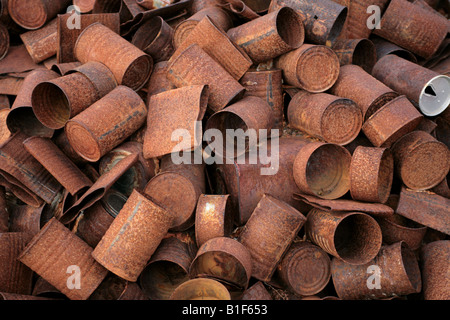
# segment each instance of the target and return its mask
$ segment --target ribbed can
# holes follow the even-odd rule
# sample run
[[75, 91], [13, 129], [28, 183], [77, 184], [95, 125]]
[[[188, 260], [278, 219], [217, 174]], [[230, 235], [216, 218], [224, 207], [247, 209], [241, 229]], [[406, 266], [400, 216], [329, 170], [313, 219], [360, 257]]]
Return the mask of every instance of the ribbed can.
[[33, 273], [29, 268], [17, 259], [24, 248], [30, 239], [29, 234], [21, 232], [6, 232], [4, 233], [0, 233], [0, 292], [4, 292], [27, 295], [31, 294]]
[[350, 169], [350, 192], [353, 199], [361, 201], [379, 203], [386, 203], [390, 194], [393, 181], [394, 171], [394, 160], [391, 151], [385, 148], [377, 148], [358, 146], [353, 153]]
[[426, 132], [417, 130], [409, 133], [400, 138], [392, 147], [392, 152], [394, 156], [397, 174], [408, 188], [416, 190], [425, 190], [436, 186], [446, 177], [450, 169], [450, 152], [447, 146]]
[[127, 201], [124, 206], [92, 253], [93, 258], [106, 268], [117, 275], [129, 281], [136, 282], [140, 274], [168, 231], [172, 223], [173, 218], [172, 214], [158, 206], [146, 197], [135, 190]]
[[304, 28], [300, 17], [293, 9], [286, 7], [277, 10], [266, 15], [243, 24], [234, 28], [229, 29], [227, 33], [230, 39], [245, 51], [255, 64], [267, 61], [295, 49], [299, 48], [304, 43]]
[[332, 48], [337, 55], [340, 61], [341, 66], [346, 65], [355, 65], [359, 66], [365, 70], [366, 72], [371, 73], [373, 67], [377, 61], [376, 50], [375, 45], [370, 40], [366, 39], [342, 39], [335, 42]]
[[94, 23], [88, 27], [82, 32], [77, 41], [74, 50], [76, 58], [83, 64], [89, 61], [95, 61], [103, 63], [111, 70], [115, 77], [118, 84], [127, 86], [134, 90], [139, 90], [145, 85], [149, 78], [153, 68], [153, 58], [105, 26], [99, 23]]
[[239, 236], [239, 241], [249, 250], [252, 257], [252, 277], [262, 281], [269, 281], [276, 270], [278, 264], [289, 247], [297, 233], [304, 224], [306, 220], [304, 215], [289, 205], [269, 195], [265, 194], [261, 199], [243, 229]]
[[178, 286], [173, 292], [169, 299], [172, 300], [231, 300], [230, 292], [228, 290], [223, 284], [218, 281], [212, 279], [202, 278], [198, 278], [196, 279], [192, 279], [185, 282]]
[[365, 264], [373, 259], [378, 253], [382, 244], [382, 235], [381, 230], [376, 220], [367, 214], [360, 212], [352, 212], [342, 213], [328, 212], [314, 208], [307, 214], [307, 218], [305, 226], [305, 232], [308, 238], [315, 244], [319, 246], [325, 251], [333, 256], [338, 258], [348, 264], [355, 265]]
[[363, 120], [361, 108], [353, 101], [349, 99], [336, 96], [326, 93], [309, 93], [305, 91], [301, 91], [294, 96], [288, 106], [288, 122], [291, 127], [305, 132], [314, 137], [330, 143], [341, 145], [347, 144], [354, 140], [361, 130]]
[[413, 106], [406, 96], [402, 95], [387, 103], [377, 111], [363, 124], [362, 129], [363, 132], [373, 145], [377, 147], [390, 147], [401, 137], [415, 129], [423, 119], [423, 115]]
[[303, 44], [300, 48], [291, 51], [282, 55], [275, 60], [275, 66], [283, 71], [283, 78], [286, 83], [307, 91], [314, 93], [324, 92], [332, 87], [337, 80], [339, 75], [340, 62], [336, 54], [331, 48], [321, 45]]
[[[426, 59], [431, 58], [438, 49], [447, 35], [448, 27], [448, 23], [446, 19], [424, 9], [406, 0], [391, 0], [381, 19], [380, 23], [381, 29], [374, 29], [373, 33], [386, 39]], [[406, 25], [402, 22], [407, 22]]]
[[331, 277], [331, 262], [328, 254], [319, 247], [307, 241], [294, 242], [289, 249], [278, 266], [278, 273], [283, 282], [292, 292], [301, 296], [310, 296], [318, 293], [322, 291], [328, 283]]
[[[93, 249], [74, 234], [55, 218], [52, 218], [28, 244], [21, 254], [18, 259], [30, 268], [65, 295], [72, 300], [86, 300], [105, 278], [108, 271], [95, 261], [91, 255]], [[78, 269], [79, 281], [79, 289], [75, 289], [77, 286], [76, 281], [72, 281], [71, 275], [76, 275]]]
[[108, 94], [85, 110], [67, 122], [65, 129], [67, 137], [71, 145], [78, 154], [88, 161], [95, 162], [107, 153], [122, 143], [128, 137], [140, 128], [145, 123], [147, 115], [147, 110], [145, 104], [138, 94], [126, 86], [120, 85]]
[[340, 34], [344, 26], [348, 12], [347, 7], [344, 6], [332, 1], [322, 0], [304, 0], [300, 1], [292, 0], [272, 0], [269, 7], [268, 12], [272, 12], [286, 6], [294, 9], [300, 15], [305, 27], [306, 41], [310, 43], [332, 46], [333, 44]]
[[421, 112], [427, 116], [436, 116], [445, 111], [450, 103], [450, 77], [443, 75], [395, 55], [390, 54], [379, 60], [374, 67], [373, 72], [373, 76], [397, 92], [406, 96], [417, 104]]
[[423, 290], [423, 296], [425, 300], [450, 300], [450, 293], [449, 289], [450, 285], [448, 274], [448, 262], [450, 258], [450, 241], [446, 240], [442, 240], [440, 241], [435, 241], [427, 244], [422, 247], [421, 256], [421, 263]]
[[[380, 299], [411, 294], [420, 292], [422, 287], [422, 278], [417, 259], [413, 251], [403, 242], [399, 242], [388, 246], [385, 245], [381, 247], [380, 251], [374, 259], [365, 264], [355, 266], [336, 258], [332, 259], [331, 267], [334, 286], [339, 297], [344, 300], [357, 300]], [[374, 279], [378, 278], [378, 284]]]
[[337, 199], [348, 193], [350, 186], [350, 176], [351, 154], [343, 147], [335, 144], [319, 142], [311, 142], [302, 147], [295, 157], [293, 164], [293, 177], [300, 191], [324, 199]]
[[208, 102], [210, 108], [216, 112], [241, 99], [245, 92], [245, 88], [236, 80], [218, 63], [213, 59], [199, 46], [194, 44], [189, 47], [173, 60], [169, 60], [167, 78], [179, 88], [184, 86], [201, 85], [208, 85], [210, 94]]
[[350, 99], [357, 103], [363, 112], [364, 122], [374, 113], [388, 102], [399, 96], [399, 94], [395, 92], [383, 83], [372, 76], [369, 73], [359, 66], [350, 64], [348, 65], [341, 66], [339, 76], [334, 86], [330, 89], [330, 93], [337, 96]]
[[246, 92], [244, 96], [256, 96], [266, 101], [273, 110], [274, 118], [274, 122], [273, 129], [283, 130], [284, 111], [282, 79], [282, 71], [279, 69], [273, 69], [271, 70], [263, 70], [259, 71], [255, 70], [250, 70], [245, 73], [240, 80], [240, 83], [246, 88]]

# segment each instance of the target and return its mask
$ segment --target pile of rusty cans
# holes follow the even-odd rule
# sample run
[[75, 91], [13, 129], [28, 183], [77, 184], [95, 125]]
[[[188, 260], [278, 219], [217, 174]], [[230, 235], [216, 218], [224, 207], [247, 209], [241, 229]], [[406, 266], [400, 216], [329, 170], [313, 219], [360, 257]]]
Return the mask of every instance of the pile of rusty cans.
[[190, 0], [0, 0], [0, 300], [446, 300], [450, 299], [450, 40], [449, 1], [434, 0]]

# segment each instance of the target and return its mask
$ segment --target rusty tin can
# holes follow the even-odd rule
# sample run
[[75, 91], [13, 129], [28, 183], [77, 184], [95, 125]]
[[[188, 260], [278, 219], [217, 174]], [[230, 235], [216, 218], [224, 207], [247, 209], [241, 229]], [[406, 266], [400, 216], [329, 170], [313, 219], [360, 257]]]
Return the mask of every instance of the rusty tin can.
[[272, 296], [270, 294], [264, 285], [262, 281], [258, 281], [243, 292], [242, 297], [241, 295], [241, 300], [273, 300]]
[[329, 282], [331, 275], [331, 262], [328, 254], [319, 247], [307, 241], [299, 241], [292, 244], [280, 263], [277, 271], [284, 284], [294, 293], [300, 296], [310, 296], [321, 292]]
[[399, 96], [399, 94], [395, 92], [383, 83], [372, 76], [362, 68], [359, 66], [350, 64], [348, 65], [341, 66], [339, 76], [334, 86], [330, 89], [330, 93], [337, 96], [350, 99], [357, 103], [363, 113], [364, 122], [374, 113], [388, 102]]
[[136, 282], [140, 274], [168, 231], [173, 219], [172, 214], [155, 204], [145, 196], [135, 190], [128, 199], [120, 212], [114, 220], [92, 253], [92, 255], [96, 261], [115, 274], [131, 282]]
[[349, 99], [336, 96], [326, 93], [309, 93], [305, 91], [299, 91], [292, 99], [288, 107], [288, 120], [290, 127], [300, 130], [314, 137], [330, 143], [341, 145], [347, 144], [354, 140], [360, 132], [363, 121], [363, 117], [361, 109], [355, 102]]
[[286, 83], [307, 91], [314, 93], [324, 92], [331, 88], [337, 80], [339, 75], [340, 64], [339, 59], [334, 51], [330, 48], [326, 46], [320, 45], [303, 44], [300, 48], [291, 51], [275, 59], [275, 66], [283, 71], [283, 78]]
[[204, 278], [195, 278], [187, 281], [178, 286], [173, 292], [169, 299], [172, 300], [231, 300], [231, 296], [229, 291], [223, 284], [218, 281], [212, 279]]
[[308, 239], [322, 248], [326, 252], [350, 265], [360, 265], [365, 264], [373, 259], [378, 254], [382, 244], [382, 235], [381, 230], [376, 220], [369, 215], [361, 212], [349, 212], [345, 213], [333, 212], [328, 212], [314, 208], [308, 213], [305, 227], [305, 231]]
[[241, 99], [245, 92], [245, 88], [235, 79], [218, 63], [205, 52], [200, 46], [193, 44], [186, 49], [178, 56], [173, 60], [169, 60], [169, 64], [167, 74], [167, 78], [178, 88], [187, 86], [200, 85], [208, 85], [210, 94], [209, 96], [208, 105], [212, 110], [216, 112]]
[[167, 78], [168, 61], [162, 61], [155, 64], [152, 73], [148, 82], [147, 89], [147, 94], [146, 105], [148, 105], [150, 97], [156, 94], [174, 89], [177, 87], [171, 83]]
[[58, 20], [54, 19], [40, 29], [35, 30], [26, 32], [21, 34], [20, 37], [32, 59], [37, 64], [55, 55], [57, 51], [57, 21]]
[[406, 0], [391, 0], [382, 17], [380, 23], [380, 29], [374, 29], [373, 33], [390, 41], [426, 59], [431, 58], [438, 49], [446, 37], [448, 29], [448, 24], [447, 20], [436, 15]]
[[305, 216], [297, 210], [286, 203], [275, 198], [266, 193], [261, 199], [239, 235], [239, 240], [250, 252], [252, 259], [252, 277], [262, 281], [269, 281], [276, 270], [277, 266], [298, 232], [302, 227], [306, 220]]
[[394, 172], [394, 159], [390, 150], [385, 148], [377, 148], [358, 146], [353, 153], [350, 169], [350, 189], [351, 197], [355, 200], [363, 201], [367, 202], [384, 203], [388, 200], [392, 187]]
[[192, 262], [193, 258], [186, 243], [174, 237], [169, 237], [162, 240], [156, 251], [152, 256], [145, 268], [141, 273], [139, 283], [144, 293], [152, 300], [168, 300], [175, 289], [181, 284], [189, 280], [189, 268]]
[[140, 89], [147, 83], [153, 68], [153, 58], [129, 42], [107, 27], [99, 23], [94, 23], [85, 29], [79, 36], [74, 49], [76, 59], [83, 63], [90, 61], [95, 61], [103, 63], [111, 70], [115, 77], [118, 84], [127, 86], [136, 91]]
[[319, 142], [311, 142], [299, 150], [293, 162], [293, 177], [300, 191], [304, 193], [316, 196], [323, 199], [336, 199], [341, 197], [349, 191], [350, 185], [350, 175], [351, 155], [348, 150], [341, 146], [335, 144]]
[[341, 33], [348, 14], [348, 8], [333, 1], [323, 0], [306, 0], [302, 1], [290, 0], [272, 0], [268, 9], [269, 13], [285, 6], [292, 8], [300, 15], [305, 27], [305, 33], [307, 42], [310, 43], [333, 46], [332, 45]]
[[417, 130], [409, 133], [400, 138], [392, 147], [392, 152], [394, 156], [397, 174], [408, 188], [416, 190], [423, 190], [432, 188], [439, 184], [447, 175], [450, 169], [450, 152], [447, 146], [426, 132]]
[[234, 239], [226, 237], [216, 237], [205, 242], [199, 249], [190, 266], [189, 274], [190, 278], [196, 278], [198, 277], [214, 279], [232, 286], [235, 286], [241, 290], [245, 290], [248, 286], [252, 272], [252, 259], [249, 250], [242, 244], [238, 241]]
[[400, 138], [406, 134], [413, 131], [420, 123], [424, 117], [411, 103], [406, 96], [402, 95], [388, 102], [368, 118], [362, 126], [362, 130], [365, 135], [375, 147], [390, 147]]
[[[403, 242], [398, 242], [394, 244], [382, 246], [377, 256], [372, 260], [365, 264], [355, 266], [336, 258], [332, 259], [331, 267], [333, 283], [339, 298], [345, 300], [380, 299], [411, 294], [420, 292], [422, 287], [422, 279], [418, 261], [413, 251]], [[379, 281], [373, 279], [378, 277]]]
[[255, 64], [264, 62], [277, 57], [290, 51], [298, 48], [303, 44], [305, 35], [303, 24], [299, 15], [292, 8], [284, 7], [266, 15], [230, 29], [227, 32], [230, 39], [245, 51]]
[[67, 122], [65, 129], [67, 137], [71, 145], [78, 154], [88, 161], [95, 162], [110, 151], [119, 145], [127, 138], [141, 127], [145, 123], [147, 115], [147, 109], [144, 102], [136, 92], [126, 86], [120, 85], [112, 91], [89, 107]]
[[110, 272], [105, 279], [99, 286], [92, 294], [88, 300], [130, 300], [134, 301], [139, 300], [148, 300], [148, 298], [145, 294], [141, 289], [137, 283], [128, 281], [117, 276], [111, 273]]
[[448, 274], [448, 262], [450, 258], [450, 241], [446, 240], [439, 241], [434, 241], [425, 245], [422, 249], [420, 257], [423, 286], [423, 296], [425, 300], [450, 300], [450, 293], [449, 289], [450, 285]]
[[393, 43], [375, 35], [371, 35], [370, 39], [375, 46], [377, 55], [377, 61], [389, 54], [397, 55], [402, 58], [410, 61], [414, 63], [418, 63], [417, 57], [411, 52], [401, 47], [400, 47]]
[[9, 139], [11, 135], [11, 131], [9, 129], [7, 125], [7, 119], [10, 112], [10, 111], [9, 107], [8, 109], [4, 108], [6, 109], [0, 109], [0, 145], [2, 144]]
[[10, 46], [10, 39], [9, 30], [4, 24], [0, 22], [0, 60], [1, 60], [8, 54]]
[[443, 75], [397, 56], [390, 54], [379, 60], [374, 67], [373, 72], [374, 77], [381, 81], [397, 92], [405, 95], [419, 106], [420, 111], [427, 116], [436, 116], [444, 112], [450, 103], [450, 77]]
[[376, 50], [375, 46], [371, 40], [365, 39], [342, 39], [335, 42], [332, 48], [336, 53], [340, 61], [341, 66], [346, 65], [355, 65], [359, 66], [370, 74], [372, 70], [377, 61]]
[[[21, 254], [18, 259], [38, 274], [71, 300], [86, 300], [105, 278], [108, 271], [95, 261], [91, 255], [93, 249], [68, 229], [53, 217], [27, 245]], [[71, 274], [77, 274], [77, 269], [80, 275], [79, 289], [74, 289], [79, 286], [70, 278]]]

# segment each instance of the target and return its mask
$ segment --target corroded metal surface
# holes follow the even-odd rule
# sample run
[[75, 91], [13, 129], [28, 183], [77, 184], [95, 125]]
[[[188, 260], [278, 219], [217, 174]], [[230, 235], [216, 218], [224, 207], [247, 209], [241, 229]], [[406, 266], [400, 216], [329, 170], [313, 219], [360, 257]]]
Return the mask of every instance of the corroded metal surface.
[[241, 300], [273, 300], [272, 297], [261, 281], [259, 281], [244, 291]]
[[55, 55], [57, 51], [57, 21], [58, 20], [54, 19], [43, 27], [37, 30], [29, 31], [21, 34], [20, 37], [26, 48], [31, 57], [35, 63], [39, 63]]
[[422, 272], [423, 294], [425, 300], [446, 300], [450, 299], [450, 293], [449, 288], [450, 286], [448, 274], [448, 262], [450, 258], [450, 241], [446, 240], [442, 240], [440, 241], [435, 241], [425, 245], [422, 249], [420, 257], [421, 267]]
[[335, 42], [332, 48], [336, 53], [340, 61], [341, 66], [344, 65], [350, 65], [350, 64], [359, 66], [370, 74], [377, 60], [376, 49], [374, 45], [370, 40], [366, 39], [342, 39]]
[[231, 300], [230, 292], [228, 290], [224, 285], [217, 281], [212, 279], [202, 278], [198, 278], [189, 280], [183, 283], [176, 288], [170, 297], [170, 300]]

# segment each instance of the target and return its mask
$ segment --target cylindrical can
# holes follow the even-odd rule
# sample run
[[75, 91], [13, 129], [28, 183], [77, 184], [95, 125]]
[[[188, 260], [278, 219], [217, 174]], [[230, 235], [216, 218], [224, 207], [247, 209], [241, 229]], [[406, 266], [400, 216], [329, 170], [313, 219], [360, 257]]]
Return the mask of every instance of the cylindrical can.
[[314, 208], [308, 213], [305, 227], [305, 231], [308, 239], [322, 248], [326, 252], [350, 265], [360, 265], [365, 264], [375, 258], [379, 251], [382, 244], [382, 235], [381, 230], [376, 220], [369, 215], [361, 212], [353, 212], [343, 213], [327, 212]]
[[80, 167], [83, 167], [87, 162], [87, 160], [86, 160], [79, 155], [75, 151], [71, 146], [67, 138], [67, 136], [64, 130], [61, 130], [53, 139], [53, 141], [62, 152], [75, 164]]
[[246, 88], [246, 92], [244, 96], [255, 96], [265, 100], [272, 109], [274, 116], [274, 122], [273, 129], [283, 130], [284, 111], [282, 79], [282, 71], [279, 69], [272, 69], [270, 70], [250, 70], [245, 73], [240, 80], [241, 85]]
[[269, 281], [276, 270], [278, 264], [289, 247], [297, 233], [305, 223], [306, 219], [304, 215], [286, 203], [275, 198], [266, 193], [261, 199], [247, 222], [244, 226], [239, 236], [239, 241], [249, 250], [252, 257], [252, 277], [262, 281]]
[[138, 48], [150, 55], [155, 63], [168, 60], [174, 52], [173, 39], [174, 31], [161, 16], [156, 16], [147, 21], [138, 28], [134, 34], [131, 43], [133, 44]]
[[367, 72], [371, 74], [373, 67], [377, 61], [376, 49], [372, 41], [365, 39], [342, 39], [336, 41], [332, 48], [337, 55], [340, 61], [341, 66], [346, 65], [355, 65], [359, 66]]
[[172, 222], [173, 218], [171, 213], [158, 206], [146, 197], [135, 190], [131, 195], [98, 244], [92, 253], [93, 258], [109, 270], [120, 277], [132, 282], [136, 282], [140, 274], [166, 234]]
[[21, 232], [6, 232], [4, 233], [0, 233], [0, 292], [4, 292], [27, 295], [31, 294], [33, 273], [29, 268], [17, 259], [26, 246], [30, 239], [29, 234]]
[[332, 87], [337, 80], [339, 75], [340, 63], [336, 54], [331, 48], [321, 45], [303, 44], [300, 48], [291, 51], [282, 55], [275, 60], [275, 66], [283, 71], [283, 78], [286, 83], [307, 91], [314, 93], [324, 92]]
[[80, 11], [80, 13], [90, 13], [93, 9], [94, 5], [96, 1], [94, 0], [73, 0], [73, 5], [78, 7]]
[[66, 63], [55, 63], [51, 65], [50, 70], [54, 71], [61, 75], [62, 76], [66, 75], [69, 71], [73, 71], [76, 68], [82, 65], [80, 62], [68, 62]]
[[[389, 4], [381, 18], [379, 30], [374, 28], [373, 33], [386, 39], [426, 59], [431, 58], [438, 49], [447, 35], [448, 29], [448, 23], [446, 19], [430, 12], [406, 0], [391, 0]], [[401, 21], [405, 23], [398, 23]]]
[[91, 255], [93, 249], [68, 229], [55, 218], [52, 218], [41, 230], [27, 245], [21, 254], [18, 259], [23, 263], [29, 267], [70, 299], [75, 300], [86, 300], [104, 279], [107, 275], [108, 271], [95, 261]]
[[366, 147], [360, 146], [354, 150], [350, 167], [350, 189], [351, 197], [355, 200], [378, 203], [386, 203], [390, 194], [393, 181], [394, 171], [394, 160], [390, 150], [385, 148]]
[[10, 0], [8, 3], [8, 11], [11, 18], [20, 26], [29, 30], [35, 30], [40, 28], [45, 25], [45, 23], [51, 20], [57, 16], [57, 14], [66, 9], [70, 5], [71, 1], [69, 0], [35, 0], [31, 1], [15, 0]]
[[450, 241], [446, 240], [439, 241], [434, 241], [423, 246], [421, 252], [421, 263], [423, 290], [423, 296], [425, 300], [450, 300], [450, 293], [449, 289], [450, 285], [448, 274], [448, 262], [450, 258]]
[[290, 51], [298, 48], [303, 44], [305, 35], [303, 24], [299, 15], [292, 8], [286, 7], [282, 8], [236, 27], [229, 29], [227, 33], [230, 39], [245, 51], [255, 64], [261, 63], [275, 58]]
[[71, 145], [78, 154], [88, 161], [95, 162], [114, 148], [121, 144], [124, 140], [140, 128], [145, 123], [147, 115], [147, 110], [145, 104], [138, 94], [130, 88], [120, 85], [108, 94], [85, 110], [67, 122], [65, 129], [67, 137]]
[[[255, 151], [256, 145], [260, 143], [262, 139], [267, 139], [274, 124], [274, 117], [273, 110], [265, 100], [255, 96], [247, 96], [239, 101], [212, 115], [208, 120], [206, 126], [205, 130], [216, 129], [222, 133], [223, 141], [223, 148], [216, 148], [214, 151], [217, 156], [229, 159], [240, 157], [250, 150]], [[261, 130], [265, 130], [265, 138]], [[243, 130], [240, 137], [239, 129]], [[244, 134], [249, 137], [243, 137]], [[237, 137], [237, 143], [234, 142]], [[245, 138], [244, 142], [241, 138]]]
[[311, 142], [299, 150], [293, 163], [293, 176], [296, 183], [301, 192], [315, 196], [324, 199], [336, 199], [341, 197], [349, 191], [350, 185], [350, 175], [351, 155], [348, 150], [341, 146], [335, 144], [319, 142]]
[[77, 194], [86, 190], [92, 185], [91, 181], [50, 139], [34, 136], [27, 139], [23, 142], [25, 148], [43, 167], [47, 169], [58, 182], [73, 195]]
[[229, 200], [229, 195], [212, 195], [204, 194], [199, 197], [195, 214], [195, 235], [197, 246], [200, 247], [207, 241], [213, 238], [220, 237], [228, 237], [231, 233], [234, 219], [230, 201]]
[[272, 12], [280, 8], [285, 6], [293, 8], [301, 17], [305, 28], [306, 42], [311, 43], [332, 46], [335, 41], [341, 33], [342, 30], [347, 17], [348, 11], [347, 7], [335, 2], [326, 0], [304, 0], [300, 1], [292, 0], [272, 0], [269, 7], [268, 12]]
[[141, 289], [137, 283], [128, 281], [117, 276], [111, 273], [110, 272], [105, 279], [93, 293], [88, 300], [130, 300], [134, 301], [139, 300], [148, 300], [148, 298]]
[[374, 113], [388, 102], [399, 96], [399, 94], [395, 92], [380, 81], [379, 81], [359, 66], [350, 64], [348, 65], [341, 66], [339, 76], [334, 86], [330, 89], [330, 93], [337, 96], [350, 99], [357, 103], [361, 109], [363, 114], [364, 122]]
[[290, 127], [300, 130], [314, 137], [330, 143], [341, 145], [347, 144], [354, 140], [360, 132], [363, 121], [363, 117], [361, 109], [355, 102], [349, 99], [336, 96], [326, 93], [309, 93], [305, 91], [299, 91], [292, 99], [288, 107], [288, 120]]
[[40, 29], [26, 32], [21, 34], [20, 37], [25, 46], [33, 61], [37, 64], [57, 54], [58, 39], [57, 34], [57, 19], [54, 19]]
[[2, 23], [0, 21], [0, 60], [1, 60], [8, 54], [10, 46], [10, 37], [8, 28]]
[[447, 146], [426, 132], [417, 130], [409, 133], [400, 138], [392, 147], [392, 152], [394, 156], [397, 174], [408, 188], [416, 190], [424, 190], [429, 189], [439, 184], [446, 176], [450, 169], [450, 152]]
[[272, 296], [270, 294], [264, 285], [262, 281], [258, 281], [243, 292], [241, 299], [242, 300], [273, 300]]
[[352, 265], [340, 259], [333, 258], [331, 264], [332, 277], [335, 289], [339, 297], [344, 300], [375, 299], [380, 299], [416, 293], [420, 292], [422, 287], [421, 274], [416, 256], [412, 250], [403, 242], [398, 242], [388, 246], [382, 246], [377, 256], [371, 261], [361, 265]]
[[35, 135], [47, 137], [51, 137], [55, 131], [43, 125], [36, 117], [32, 108], [32, 93], [37, 85], [43, 82], [58, 78], [60, 76], [55, 72], [42, 68], [38, 68], [26, 76], [20, 91], [15, 100], [7, 117], [7, 125], [9, 130], [14, 133], [20, 130], [24, 133], [31, 136]]
[[151, 96], [159, 93], [171, 90], [177, 87], [168, 80], [167, 75], [168, 61], [162, 61], [155, 64], [151, 76], [148, 82], [147, 90], [147, 94], [146, 105], [148, 105]]
[[406, 96], [417, 104], [421, 112], [427, 116], [436, 116], [442, 113], [447, 108], [450, 103], [450, 77], [446, 76], [399, 57], [396, 55], [391, 54], [384, 57], [377, 62], [373, 69], [373, 76], [384, 83], [395, 91]]
[[413, 106], [406, 96], [401, 95], [387, 103], [366, 120], [362, 127], [362, 131], [375, 147], [390, 147], [401, 137], [415, 129], [423, 119], [423, 115]]
[[189, 268], [192, 262], [193, 257], [189, 251], [187, 244], [175, 237], [169, 237], [162, 240], [160, 244], [143, 271], [140, 276], [140, 285], [144, 293], [152, 300], [168, 300], [173, 291], [181, 284], [189, 280]]
[[319, 247], [307, 241], [294, 242], [290, 247], [280, 263], [277, 271], [284, 284], [294, 293], [300, 296], [310, 296], [321, 292], [329, 282], [331, 275], [330, 266], [331, 262], [328, 254]]
[[418, 63], [417, 57], [411, 52], [401, 47], [400, 47], [393, 43], [375, 35], [371, 35], [370, 39], [375, 46], [376, 50], [377, 61], [389, 54], [397, 55], [402, 58], [410, 61], [414, 63]]
[[99, 23], [95, 23], [83, 30], [76, 43], [74, 50], [76, 59], [83, 63], [90, 61], [95, 61], [103, 63], [111, 70], [115, 77], [118, 84], [127, 86], [136, 91], [140, 89], [145, 85], [149, 78], [153, 68], [153, 58], [139, 49], [107, 27]]
[[218, 281], [212, 279], [204, 278], [195, 278], [187, 281], [178, 286], [173, 292], [169, 299], [172, 300], [231, 300], [230, 292], [228, 290], [223, 284]]
[[205, 242], [199, 249], [190, 266], [189, 274], [190, 278], [203, 277], [210, 278], [235, 286], [241, 290], [245, 290], [248, 286], [252, 272], [252, 259], [249, 250], [237, 240], [227, 237], [216, 237]]

